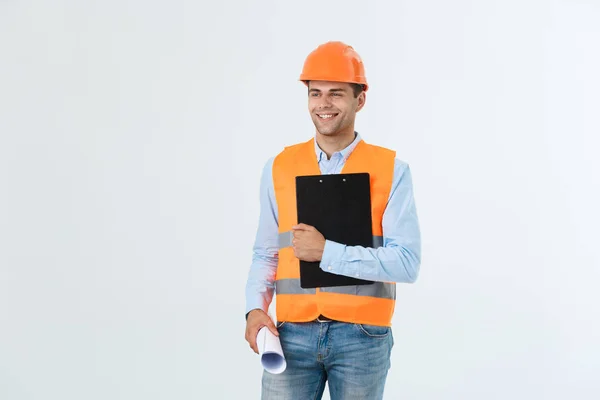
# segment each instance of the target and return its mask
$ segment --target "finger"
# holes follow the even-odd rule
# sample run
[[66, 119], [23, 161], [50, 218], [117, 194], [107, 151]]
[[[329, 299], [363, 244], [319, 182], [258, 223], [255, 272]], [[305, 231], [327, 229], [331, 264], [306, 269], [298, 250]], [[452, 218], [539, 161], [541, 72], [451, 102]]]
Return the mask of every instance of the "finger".
[[269, 329], [275, 336], [279, 336], [279, 334], [276, 327], [272, 321], [271, 321], [267, 323], [268, 330]]
[[257, 339], [257, 337], [258, 331], [253, 329], [249, 334], [248, 342], [253, 351], [258, 354]]
[[294, 230], [307, 230], [314, 229], [312, 226], [302, 223], [295, 225], [291, 228]]

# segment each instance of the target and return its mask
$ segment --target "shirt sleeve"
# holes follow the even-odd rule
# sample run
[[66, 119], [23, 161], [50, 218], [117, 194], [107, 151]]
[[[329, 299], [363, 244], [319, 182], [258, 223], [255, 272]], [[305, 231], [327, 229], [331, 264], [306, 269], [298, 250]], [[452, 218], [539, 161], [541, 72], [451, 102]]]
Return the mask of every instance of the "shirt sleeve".
[[253, 254], [246, 285], [246, 314], [253, 309], [261, 309], [267, 312], [274, 293], [274, 284], [278, 260], [279, 245], [278, 240], [278, 226], [277, 205], [275, 199], [272, 176], [272, 167], [274, 158], [270, 158], [263, 168], [260, 186], [260, 205], [259, 220], [253, 250]]
[[378, 248], [355, 246], [349, 246], [329, 240], [326, 242], [319, 268], [327, 272], [374, 281], [413, 283], [417, 278], [419, 273], [421, 256], [421, 248], [420, 231], [413, 190], [412, 178], [409, 165], [399, 160], [395, 160], [394, 177], [389, 199], [385, 209], [382, 222], [383, 232], [383, 246]]

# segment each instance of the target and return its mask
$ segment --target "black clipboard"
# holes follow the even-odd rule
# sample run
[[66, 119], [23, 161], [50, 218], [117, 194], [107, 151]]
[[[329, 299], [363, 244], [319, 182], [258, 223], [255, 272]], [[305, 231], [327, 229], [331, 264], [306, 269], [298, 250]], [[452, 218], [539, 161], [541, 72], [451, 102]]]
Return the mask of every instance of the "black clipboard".
[[[315, 227], [327, 239], [346, 245], [372, 247], [373, 243], [370, 186], [370, 175], [366, 173], [351, 173], [347, 174], [313, 175], [296, 177], [296, 194], [298, 223], [304, 223]], [[370, 284], [374, 281], [365, 280], [331, 273], [324, 271], [320, 268], [320, 262], [309, 262], [300, 260], [300, 270], [301, 288], [307, 288], [358, 285]]]

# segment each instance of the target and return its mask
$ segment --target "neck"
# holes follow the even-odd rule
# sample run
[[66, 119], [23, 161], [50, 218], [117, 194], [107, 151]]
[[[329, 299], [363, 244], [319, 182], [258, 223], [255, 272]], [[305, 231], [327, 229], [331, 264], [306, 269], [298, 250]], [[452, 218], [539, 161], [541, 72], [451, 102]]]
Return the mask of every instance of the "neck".
[[321, 149], [327, 156], [329, 160], [333, 153], [337, 152], [342, 150], [348, 146], [354, 141], [355, 137], [355, 133], [353, 128], [345, 132], [341, 132], [335, 135], [331, 136], [327, 135], [323, 135], [317, 131], [316, 137], [316, 141], [318, 145]]

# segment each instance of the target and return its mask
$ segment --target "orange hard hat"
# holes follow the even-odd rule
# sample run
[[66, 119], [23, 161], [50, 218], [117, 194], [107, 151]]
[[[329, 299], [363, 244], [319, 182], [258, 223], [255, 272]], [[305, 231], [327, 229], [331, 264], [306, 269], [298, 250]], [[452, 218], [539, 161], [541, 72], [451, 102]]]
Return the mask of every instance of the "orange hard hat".
[[319, 46], [308, 55], [305, 61], [301, 75], [300, 80], [304, 82], [314, 80], [354, 83], [363, 85], [364, 91], [368, 89], [363, 62], [357, 52], [350, 46], [342, 42], [336, 41], [330, 41]]

